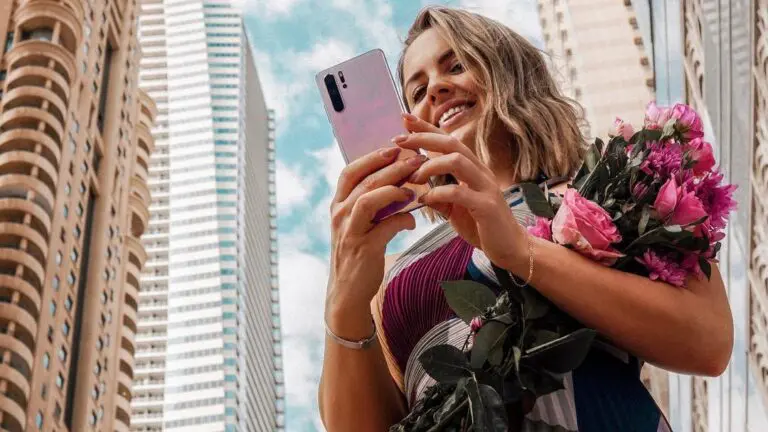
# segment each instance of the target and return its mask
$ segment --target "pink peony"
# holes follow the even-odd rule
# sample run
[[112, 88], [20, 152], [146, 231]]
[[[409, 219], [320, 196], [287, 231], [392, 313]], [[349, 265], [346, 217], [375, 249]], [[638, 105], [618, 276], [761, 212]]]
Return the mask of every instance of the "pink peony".
[[481, 329], [484, 324], [484, 322], [483, 318], [479, 317], [475, 317], [471, 320], [470, 325], [471, 331], [476, 333], [477, 332]]
[[685, 138], [690, 139], [700, 138], [704, 136], [703, 129], [703, 124], [701, 119], [694, 109], [687, 105], [678, 103], [674, 106], [669, 114], [671, 118], [676, 119], [676, 127], [682, 133]]
[[615, 120], [614, 125], [617, 134], [623, 137], [626, 142], [629, 142], [631, 138], [634, 134], [634, 130], [631, 124], [625, 122], [621, 119], [617, 117]]
[[669, 119], [671, 114], [669, 110], [662, 108], [658, 107], [654, 101], [651, 101], [646, 107], [645, 117], [644, 122], [644, 126], [649, 129], [662, 129]]
[[693, 162], [693, 170], [696, 175], [700, 175], [709, 171], [714, 167], [716, 162], [714, 156], [711, 144], [699, 138], [695, 138], [687, 144], [686, 149]]
[[682, 146], [675, 141], [671, 141], [664, 142], [657, 141], [647, 143], [647, 146], [650, 151], [647, 157], [639, 167], [645, 173], [656, 178], [667, 178], [680, 172], [683, 158], [682, 153]]
[[549, 219], [541, 217], [536, 217], [535, 224], [528, 227], [528, 233], [536, 237], [551, 241], [552, 240], [551, 223]]
[[738, 186], [729, 184], [723, 185], [723, 174], [718, 171], [713, 171], [708, 174], [698, 182], [694, 183], [692, 187], [696, 196], [701, 202], [704, 210], [710, 216], [708, 221], [711, 225], [713, 231], [718, 231], [725, 228], [729, 214], [733, 210], [737, 207], [737, 203], [733, 200], [732, 195]]
[[687, 273], [692, 274], [699, 278], [705, 275], [704, 274], [699, 263], [699, 255], [692, 252], [688, 252], [685, 256], [682, 261], [681, 266]]
[[687, 275], [686, 270], [682, 268], [679, 264], [649, 249], [640, 257], [635, 259], [645, 266], [649, 273], [650, 280], [658, 280], [666, 282], [672, 285], [680, 287], [684, 286]]
[[584, 255], [609, 266], [614, 264], [616, 259], [624, 255], [611, 247], [612, 243], [621, 242], [621, 235], [607, 212], [597, 204], [580, 196], [575, 189], [567, 189], [562, 204], [552, 222], [552, 237], [555, 242], [562, 245], [568, 245]]

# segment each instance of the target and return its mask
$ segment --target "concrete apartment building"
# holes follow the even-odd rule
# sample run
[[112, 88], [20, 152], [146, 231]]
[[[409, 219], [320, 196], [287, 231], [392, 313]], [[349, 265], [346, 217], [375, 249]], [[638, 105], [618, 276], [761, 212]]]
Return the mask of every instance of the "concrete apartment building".
[[654, 99], [654, 82], [650, 54], [643, 39], [632, 3], [628, 0], [538, 0], [540, 21], [546, 50], [550, 54], [554, 73], [563, 91], [583, 105], [589, 127], [585, 131], [588, 136], [605, 138], [617, 116], [639, 125], [643, 120], [645, 104]]
[[278, 295], [274, 143], [274, 123], [265, 104], [242, 19], [242, 0], [141, 0], [139, 37], [142, 49], [140, 84], [157, 103], [158, 113], [155, 129], [156, 149], [150, 162], [151, 214], [148, 231], [143, 240], [149, 256], [141, 280], [132, 430], [138, 432], [161, 431], [262, 431], [283, 430], [283, 386]]
[[148, 225], [150, 196], [147, 184], [149, 159], [154, 147], [151, 131], [155, 116], [155, 104], [137, 87], [139, 52], [136, 35], [136, 0], [1, 0], [0, 5], [0, 289], [0, 429], [10, 431], [129, 431], [138, 301], [138, 279], [147, 255], [139, 240]]

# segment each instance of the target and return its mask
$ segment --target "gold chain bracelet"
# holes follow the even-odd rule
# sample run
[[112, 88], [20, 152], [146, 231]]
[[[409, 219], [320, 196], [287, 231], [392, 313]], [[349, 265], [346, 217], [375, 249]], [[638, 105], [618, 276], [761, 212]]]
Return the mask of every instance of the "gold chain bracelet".
[[529, 272], [527, 280], [521, 284], [517, 282], [517, 277], [512, 273], [512, 282], [519, 287], [523, 287], [529, 284], [532, 280], [533, 275], [534, 271], [534, 246], [533, 241], [530, 234], [526, 234], [527, 241], [528, 245], [529, 261]]

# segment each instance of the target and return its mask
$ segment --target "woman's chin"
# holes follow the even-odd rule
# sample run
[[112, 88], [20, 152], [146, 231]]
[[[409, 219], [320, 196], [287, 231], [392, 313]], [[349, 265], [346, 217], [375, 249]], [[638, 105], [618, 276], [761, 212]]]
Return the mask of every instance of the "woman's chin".
[[477, 127], [476, 126], [476, 122], [472, 121], [473, 122], [468, 122], [458, 126], [457, 128], [449, 132], [449, 134], [463, 143], [468, 147], [473, 148], [475, 140]]

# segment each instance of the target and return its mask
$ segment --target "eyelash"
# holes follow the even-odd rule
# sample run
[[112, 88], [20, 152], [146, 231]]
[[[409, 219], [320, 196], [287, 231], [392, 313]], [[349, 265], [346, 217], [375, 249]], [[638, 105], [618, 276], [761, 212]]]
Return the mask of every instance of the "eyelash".
[[[457, 62], [449, 68], [449, 72], [454, 73], [460, 73], [464, 72], [463, 64]], [[418, 86], [413, 92], [413, 99], [416, 103], [420, 100], [420, 96], [423, 92], [425, 86]]]

